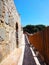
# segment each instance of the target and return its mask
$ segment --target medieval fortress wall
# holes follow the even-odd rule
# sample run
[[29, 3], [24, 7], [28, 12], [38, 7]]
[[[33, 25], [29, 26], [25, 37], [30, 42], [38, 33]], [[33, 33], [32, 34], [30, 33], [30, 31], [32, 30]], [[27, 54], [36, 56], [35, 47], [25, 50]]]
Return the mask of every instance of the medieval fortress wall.
[[21, 39], [22, 41], [22, 37], [23, 33], [22, 35], [23, 32], [21, 28], [20, 19], [20, 17], [15, 7], [13, 0], [0, 0], [0, 63], [3, 59], [4, 58], [12, 51], [17, 47], [16, 40], [16, 23], [18, 23], [18, 39], [20, 45], [22, 43]]

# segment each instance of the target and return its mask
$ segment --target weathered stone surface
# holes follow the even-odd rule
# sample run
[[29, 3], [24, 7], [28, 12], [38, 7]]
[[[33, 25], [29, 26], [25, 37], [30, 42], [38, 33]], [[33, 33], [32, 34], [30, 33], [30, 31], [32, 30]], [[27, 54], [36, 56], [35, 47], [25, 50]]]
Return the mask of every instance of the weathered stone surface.
[[21, 53], [21, 49], [14, 49], [14, 51], [10, 53], [8, 57], [3, 60], [0, 64], [1, 65], [18, 65], [18, 63]]
[[5, 34], [5, 28], [0, 28], [0, 40], [3, 40], [1, 41], [5, 40], [5, 39], [6, 35], [5, 37], [6, 32]]
[[[18, 40], [19, 44], [23, 41], [19, 40], [23, 37], [21, 37], [23, 32], [21, 30], [20, 17], [15, 7], [13, 0], [0, 0], [0, 62], [1, 62], [7, 57], [8, 57], [9, 54], [17, 47], [16, 38], [16, 21], [18, 24]], [[9, 65], [7, 64], [1, 64], [4, 65]], [[13, 61], [12, 59], [11, 61]], [[9, 59], [8, 58], [8, 60], [9, 60]]]

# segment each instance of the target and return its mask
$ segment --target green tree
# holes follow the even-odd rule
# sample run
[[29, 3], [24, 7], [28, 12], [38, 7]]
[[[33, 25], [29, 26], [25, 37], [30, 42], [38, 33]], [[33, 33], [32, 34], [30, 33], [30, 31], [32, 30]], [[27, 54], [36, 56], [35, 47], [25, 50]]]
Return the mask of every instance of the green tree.
[[39, 31], [43, 31], [41, 30], [45, 29], [46, 26], [44, 25], [25, 25], [27, 26], [23, 27], [23, 31], [26, 32], [30, 33], [31, 34], [35, 33]]

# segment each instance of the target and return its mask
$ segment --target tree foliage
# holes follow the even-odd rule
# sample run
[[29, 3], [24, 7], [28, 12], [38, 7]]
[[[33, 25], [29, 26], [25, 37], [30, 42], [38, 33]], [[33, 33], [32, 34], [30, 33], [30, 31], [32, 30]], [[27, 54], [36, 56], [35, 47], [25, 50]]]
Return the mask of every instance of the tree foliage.
[[30, 33], [31, 34], [36, 33], [36, 32], [44, 30], [46, 26], [44, 25], [25, 25], [27, 26], [23, 27], [23, 31], [26, 32]]

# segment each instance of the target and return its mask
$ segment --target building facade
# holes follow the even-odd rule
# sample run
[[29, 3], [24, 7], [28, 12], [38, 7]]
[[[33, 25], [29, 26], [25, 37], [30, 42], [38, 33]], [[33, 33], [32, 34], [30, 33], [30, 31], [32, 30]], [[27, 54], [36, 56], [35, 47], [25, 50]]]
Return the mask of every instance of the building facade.
[[[17, 39], [16, 39], [16, 31], [18, 33], [18, 48], [20, 45], [22, 41], [21, 42], [22, 34], [23, 34], [23, 32], [21, 28], [21, 23], [20, 23], [20, 15], [18, 13], [16, 9], [14, 4], [14, 1], [13, 0], [0, 0], [0, 63], [3, 60], [3, 58], [5, 58], [10, 52], [13, 51], [14, 49], [17, 48]], [[19, 27], [17, 28], [17, 27]], [[17, 30], [16, 30], [17, 29]], [[17, 31], [18, 31], [18, 32]]]

